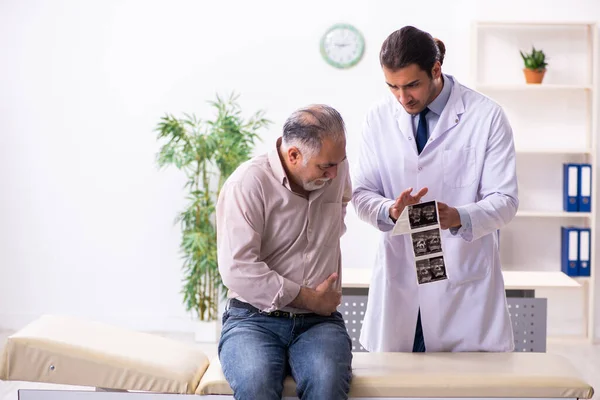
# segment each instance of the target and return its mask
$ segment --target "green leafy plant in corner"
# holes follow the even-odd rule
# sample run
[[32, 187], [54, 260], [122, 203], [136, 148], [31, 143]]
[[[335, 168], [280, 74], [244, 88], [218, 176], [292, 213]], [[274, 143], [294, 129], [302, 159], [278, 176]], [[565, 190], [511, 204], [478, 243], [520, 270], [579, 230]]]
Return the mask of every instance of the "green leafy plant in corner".
[[246, 120], [242, 117], [237, 95], [231, 94], [227, 100], [217, 95], [215, 101], [208, 101], [217, 113], [212, 120], [201, 120], [194, 115], [184, 114], [182, 119], [168, 114], [162, 117], [155, 130], [158, 134], [158, 140], [164, 142], [157, 155], [157, 163], [159, 167], [173, 166], [185, 173], [187, 180], [185, 186], [188, 205], [176, 218], [176, 224], [180, 224], [182, 236], [180, 246], [183, 256], [184, 285], [182, 291], [187, 312], [194, 312], [200, 321], [213, 321], [218, 319], [218, 303], [227, 294], [218, 270], [216, 238], [215, 215], [216, 200], [224, 182], [239, 165], [250, 158], [260, 130], [272, 122], [264, 118], [264, 111], [258, 111]]
[[523, 51], [519, 51], [523, 59], [525, 68], [533, 70], [544, 70], [548, 64], [546, 61], [545, 53], [541, 50], [536, 50], [533, 45], [531, 53], [523, 53]]

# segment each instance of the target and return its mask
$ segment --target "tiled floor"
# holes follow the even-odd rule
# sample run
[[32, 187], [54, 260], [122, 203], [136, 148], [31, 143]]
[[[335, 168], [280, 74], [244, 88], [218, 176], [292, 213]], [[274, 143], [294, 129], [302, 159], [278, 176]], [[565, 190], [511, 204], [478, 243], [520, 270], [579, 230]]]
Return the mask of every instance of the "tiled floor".
[[[594, 400], [600, 400], [600, 345], [594, 345], [578, 342], [574, 342], [570, 343], [562, 341], [561, 342], [549, 341], [547, 348], [547, 352], [561, 355], [569, 359], [574, 366], [581, 372], [583, 378], [587, 380], [595, 389]], [[20, 389], [61, 389], [72, 390], [76, 389], [83, 390], [93, 390], [93, 388], [84, 388], [69, 386], [64, 386], [23, 382], [8, 382], [0, 381], [0, 400], [17, 400], [17, 391]], [[163, 335], [175, 339], [193, 343], [193, 339], [192, 335], [172, 334]], [[216, 355], [216, 345], [204, 345], [198, 344], [208, 356], [212, 357]], [[9, 332], [0, 332], [0, 353], [1, 351]]]

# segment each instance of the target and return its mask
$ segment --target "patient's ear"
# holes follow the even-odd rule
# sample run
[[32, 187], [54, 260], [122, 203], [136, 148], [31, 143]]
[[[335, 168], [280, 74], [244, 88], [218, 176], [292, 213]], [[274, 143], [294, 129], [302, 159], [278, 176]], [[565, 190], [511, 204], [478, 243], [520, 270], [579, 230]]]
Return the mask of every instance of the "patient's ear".
[[302, 161], [302, 155], [297, 147], [293, 146], [290, 146], [292, 147], [288, 148], [287, 153], [288, 160], [291, 165], [295, 165]]

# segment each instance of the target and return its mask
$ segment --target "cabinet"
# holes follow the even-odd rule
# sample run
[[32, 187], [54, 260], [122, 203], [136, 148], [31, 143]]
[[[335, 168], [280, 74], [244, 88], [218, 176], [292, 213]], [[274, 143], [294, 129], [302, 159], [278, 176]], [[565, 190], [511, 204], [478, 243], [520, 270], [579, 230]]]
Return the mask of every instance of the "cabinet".
[[[513, 129], [517, 158], [520, 206], [516, 218], [500, 232], [500, 249], [503, 271], [535, 271], [539, 280], [552, 279], [561, 269], [561, 226], [591, 227], [592, 244], [596, 243], [597, 188], [597, 76], [598, 72], [597, 27], [595, 23], [521, 22], [500, 22], [478, 21], [472, 25], [472, 87], [500, 104], [506, 112]], [[564, 277], [565, 286], [556, 286], [542, 292], [548, 299], [548, 336], [581, 336], [593, 342], [595, 332], [594, 301], [597, 247], [591, 245], [590, 277]], [[588, 163], [592, 165], [592, 212], [563, 212], [563, 163]], [[532, 46], [545, 52], [548, 64], [542, 84], [526, 84], [523, 72], [523, 62], [519, 50], [530, 53]], [[536, 282], [535, 286], [544, 286], [543, 282]]]

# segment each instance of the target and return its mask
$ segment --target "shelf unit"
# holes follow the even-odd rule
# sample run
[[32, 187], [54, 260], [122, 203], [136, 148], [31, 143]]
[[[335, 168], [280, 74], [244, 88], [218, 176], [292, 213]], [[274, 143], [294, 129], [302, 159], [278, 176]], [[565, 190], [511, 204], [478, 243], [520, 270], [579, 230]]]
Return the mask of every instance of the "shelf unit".
[[553, 211], [518, 211], [516, 217], [543, 218], [588, 218], [588, 219], [592, 217], [592, 213], [586, 212], [575, 212]]
[[[580, 290], [583, 303], [573, 304], [582, 311], [583, 319], [580, 331], [586, 340], [595, 341], [595, 290], [596, 260], [597, 186], [598, 42], [596, 22], [525, 22], [477, 21], [472, 26], [472, 87], [502, 105], [513, 129], [517, 159], [520, 205], [516, 218], [500, 232], [500, 252], [504, 271], [518, 280], [526, 286], [540, 286], [547, 289], [570, 287]], [[592, 232], [591, 261], [591, 277], [568, 277], [560, 271], [560, 227], [568, 225], [590, 227]], [[568, 162], [592, 163], [592, 211], [588, 213], [565, 212], [562, 208], [562, 164]], [[530, 52], [532, 46], [545, 52], [549, 64], [542, 84], [526, 84], [522, 70], [523, 62], [518, 50]], [[557, 302], [574, 301], [570, 293], [558, 290], [549, 294]], [[542, 285], [549, 280], [567, 285]], [[550, 304], [548, 313], [554, 312]], [[534, 275], [522, 275], [530, 272]]]
[[549, 92], [559, 90], [592, 90], [592, 87], [589, 85], [553, 84], [531, 85], [524, 83], [517, 83], [515, 84], [482, 84], [478, 85], [478, 89], [485, 91], [493, 90], [496, 91], [519, 91], [523, 90], [532, 91], [542, 91]]
[[544, 155], [557, 154], [557, 155], [562, 154], [571, 154], [578, 155], [576, 154], [585, 155], [592, 154], [593, 150], [592, 148], [568, 149], [548, 148], [547, 149], [525, 148], [516, 148], [516, 154]]

